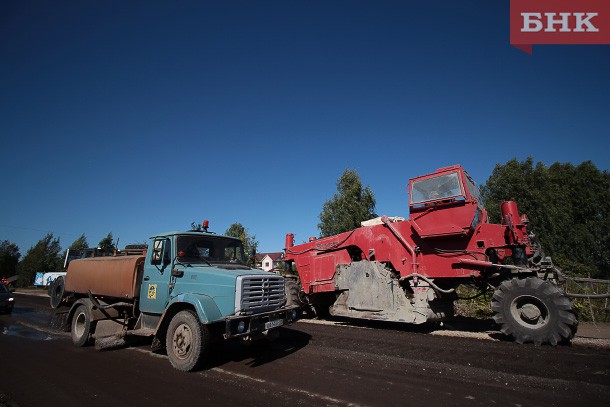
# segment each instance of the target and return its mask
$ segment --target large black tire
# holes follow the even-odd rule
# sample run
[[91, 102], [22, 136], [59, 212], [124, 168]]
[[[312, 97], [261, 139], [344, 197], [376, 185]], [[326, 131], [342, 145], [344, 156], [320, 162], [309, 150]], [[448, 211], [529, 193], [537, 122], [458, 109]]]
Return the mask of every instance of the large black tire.
[[191, 371], [197, 368], [206, 360], [209, 353], [210, 343], [210, 335], [206, 326], [200, 323], [194, 312], [187, 310], [178, 313], [171, 319], [166, 336], [166, 348], [170, 363], [176, 369], [182, 371]]
[[93, 343], [91, 336], [95, 330], [95, 324], [91, 320], [91, 310], [86, 305], [79, 305], [74, 314], [71, 323], [71, 338], [75, 346], [81, 347], [89, 345]]
[[58, 308], [61, 303], [63, 299], [64, 293], [64, 278], [61, 276], [55, 279], [51, 284], [49, 291], [50, 299], [50, 304], [53, 309]]
[[297, 305], [301, 308], [304, 304], [299, 294], [300, 289], [298, 284], [295, 280], [289, 279], [285, 279], [285, 292], [287, 301], [286, 305], [290, 306], [293, 305]]
[[495, 322], [500, 326], [502, 332], [512, 338], [518, 343], [526, 343], [531, 342], [537, 345], [550, 344], [554, 346], [561, 342], [567, 342], [574, 337], [578, 325], [578, 321], [570, 300], [557, 286], [550, 282], [536, 277], [530, 277], [523, 279], [513, 279], [505, 281], [495, 290], [491, 304]]

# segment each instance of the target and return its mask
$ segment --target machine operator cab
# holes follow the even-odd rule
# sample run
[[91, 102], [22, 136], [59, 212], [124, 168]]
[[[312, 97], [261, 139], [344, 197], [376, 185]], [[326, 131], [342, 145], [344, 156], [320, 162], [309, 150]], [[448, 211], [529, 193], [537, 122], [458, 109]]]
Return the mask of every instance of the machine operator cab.
[[408, 189], [409, 197], [410, 218], [415, 231], [423, 238], [440, 238], [450, 236], [471, 234], [479, 223], [485, 221], [486, 213], [482, 207], [480, 195], [476, 185], [459, 164], [439, 169], [434, 173], [414, 178], [410, 180]]

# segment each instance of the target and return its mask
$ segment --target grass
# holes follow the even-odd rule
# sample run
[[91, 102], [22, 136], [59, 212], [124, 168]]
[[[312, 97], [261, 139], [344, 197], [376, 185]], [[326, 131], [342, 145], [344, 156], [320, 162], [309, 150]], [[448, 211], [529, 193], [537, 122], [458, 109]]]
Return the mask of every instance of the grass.
[[[610, 322], [610, 299], [578, 299], [571, 300], [580, 321], [587, 322]], [[481, 318], [488, 318], [493, 316], [490, 304], [493, 293], [490, 292], [485, 295], [469, 300], [460, 300], [455, 302], [455, 315], [459, 316]], [[610, 284], [602, 284], [566, 282], [563, 288], [566, 292], [577, 294], [602, 294], [610, 292]], [[459, 297], [470, 297], [477, 294], [477, 291], [465, 287], [461, 286], [457, 289]]]

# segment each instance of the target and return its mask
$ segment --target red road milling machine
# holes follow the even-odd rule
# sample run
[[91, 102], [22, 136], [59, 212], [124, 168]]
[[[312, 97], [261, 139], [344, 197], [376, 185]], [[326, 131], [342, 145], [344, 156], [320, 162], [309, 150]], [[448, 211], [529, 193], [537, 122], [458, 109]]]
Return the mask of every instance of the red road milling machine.
[[552, 344], [569, 342], [577, 332], [578, 320], [569, 297], [559, 287], [560, 272], [542, 252], [526, 229], [528, 217], [519, 214], [516, 202], [508, 201], [501, 204], [502, 224], [490, 224], [475, 183], [459, 164], [440, 169], [433, 173], [411, 179], [408, 184], [410, 219], [382, 217], [363, 222], [359, 229], [320, 239], [311, 238], [309, 242], [294, 246], [294, 234], [287, 234], [285, 252], [286, 290], [290, 302], [306, 306], [320, 317], [327, 315], [418, 324], [433, 321], [440, 321], [453, 315], [458, 286], [462, 285], [477, 289], [482, 293], [493, 290], [491, 305], [495, 320], [503, 333], [519, 343]]

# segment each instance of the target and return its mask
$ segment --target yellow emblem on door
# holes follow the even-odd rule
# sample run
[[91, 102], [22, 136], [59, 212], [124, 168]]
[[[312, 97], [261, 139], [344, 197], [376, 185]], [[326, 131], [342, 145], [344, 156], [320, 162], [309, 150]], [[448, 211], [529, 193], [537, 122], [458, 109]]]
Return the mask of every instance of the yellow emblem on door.
[[149, 284], [147, 298], [150, 299], [156, 299], [157, 288], [157, 284]]

